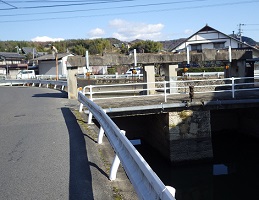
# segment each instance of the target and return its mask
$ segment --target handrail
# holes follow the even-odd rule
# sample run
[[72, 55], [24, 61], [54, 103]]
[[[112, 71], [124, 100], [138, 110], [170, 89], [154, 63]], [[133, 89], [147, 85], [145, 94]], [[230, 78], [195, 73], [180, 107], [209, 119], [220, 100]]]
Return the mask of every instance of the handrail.
[[[87, 107], [89, 111], [93, 114], [95, 118], [99, 123], [101, 127], [105, 132], [105, 134], [109, 140], [110, 143], [122, 163], [123, 167], [129, 178], [131, 182], [134, 187], [139, 199], [149, 200], [153, 199], [170, 200], [175, 200], [174, 195], [173, 197], [175, 191], [174, 188], [166, 186], [163, 183], [140, 154], [117, 126], [102, 109], [101, 107], [100, 107], [89, 99], [80, 91], [78, 93], [78, 101], [83, 105]], [[170, 193], [171, 188], [174, 192]]]
[[[133, 75], [127, 74], [105, 74], [103, 75], [90, 75], [89, 78], [92, 79], [126, 79], [135, 78], [139, 78], [139, 79], [143, 77], [143, 74], [131, 74]], [[77, 75], [78, 78], [87, 78], [87, 76], [82, 74], [83, 75]]]
[[210, 76], [217, 76], [219, 78], [220, 76], [224, 76], [224, 72], [187, 72], [185, 73], [184, 74], [184, 75], [189, 77], [194, 76], [203, 76], [201, 77]]
[[49, 85], [54, 85], [54, 89], [56, 89], [57, 86], [61, 86], [61, 88], [63, 91], [66, 86], [67, 88], [67, 81], [63, 81], [59, 80], [58, 81], [54, 80], [50, 80], [32, 79], [7, 79], [5, 80], [0, 80], [0, 86], [6, 86], [21, 85], [25, 86], [27, 84], [32, 84], [32, 86], [35, 86], [37, 83], [40, 88], [43, 84], [44, 86], [45, 84], [48, 89]]
[[[232, 98], [235, 98], [235, 92], [239, 91], [258, 90], [258, 88], [246, 87], [250, 85], [253, 86], [255, 82], [245, 82], [245, 80], [254, 79], [254, 77], [232, 77], [230, 78], [211, 79], [197, 80], [175, 80], [158, 82], [140, 83], [117, 84], [105, 85], [89, 85], [84, 87], [82, 92], [86, 95], [89, 95], [89, 98], [94, 101], [99, 100], [109, 99], [130, 98], [138, 98], [143, 97], [143, 94], [147, 94], [149, 96], [164, 96], [165, 100], [163, 101], [167, 102], [167, 98], [171, 95], [177, 95], [184, 94], [189, 95], [189, 86], [194, 86], [194, 93], [224, 93], [228, 92], [232, 94]], [[145, 84], [147, 87], [148, 83], [154, 86], [147, 88], [149, 87], [144, 88]], [[157, 91], [152, 93], [149, 91]], [[173, 91], [166, 92], [170, 90]], [[238, 87], [243, 86], [245, 87]]]

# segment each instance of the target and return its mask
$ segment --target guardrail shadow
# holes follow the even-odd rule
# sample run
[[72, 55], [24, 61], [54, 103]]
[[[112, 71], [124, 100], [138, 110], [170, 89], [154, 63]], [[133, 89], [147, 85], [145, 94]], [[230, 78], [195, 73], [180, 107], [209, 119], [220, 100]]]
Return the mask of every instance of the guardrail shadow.
[[69, 199], [71, 200], [90, 199], [88, 200], [94, 199], [93, 194], [92, 181], [92, 177], [90, 169], [90, 165], [94, 165], [89, 162], [87, 154], [85, 141], [84, 136], [77, 122], [75, 117], [69, 108], [61, 108], [69, 134], [70, 161], [70, 165], [69, 188]]
[[44, 97], [51, 98], [68, 98], [68, 96], [67, 92], [63, 91], [59, 91], [53, 90], [56, 92], [50, 93], [46, 93], [34, 94], [33, 97], [41, 97], [46, 98]]

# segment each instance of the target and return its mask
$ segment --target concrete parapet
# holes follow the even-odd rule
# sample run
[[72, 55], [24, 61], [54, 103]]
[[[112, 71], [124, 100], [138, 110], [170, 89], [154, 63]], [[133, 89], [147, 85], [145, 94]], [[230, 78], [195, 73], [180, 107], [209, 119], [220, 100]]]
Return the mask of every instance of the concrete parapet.
[[[180, 53], [167, 53], [163, 54], [147, 53], [143, 53], [137, 54], [137, 60], [139, 64], [145, 64], [145, 65], [157, 63], [171, 63], [187, 62], [187, 55], [185, 51]], [[101, 56], [97, 55], [89, 55], [89, 64], [92, 66], [105, 66], [110, 65], [108, 66], [125, 65], [130, 65], [134, 64], [134, 55], [110, 54], [105, 54]], [[190, 52], [190, 62], [211, 61], [217, 60], [224, 61], [229, 61], [229, 53], [227, 49], [217, 50], [209, 49], [205, 49], [201, 52], [193, 51]], [[247, 59], [252, 58], [253, 52], [248, 50], [238, 50], [232, 49], [232, 60], [243, 60]], [[79, 56], [69, 56], [67, 62], [71, 64], [69, 65], [81, 67], [86, 65], [85, 57]]]

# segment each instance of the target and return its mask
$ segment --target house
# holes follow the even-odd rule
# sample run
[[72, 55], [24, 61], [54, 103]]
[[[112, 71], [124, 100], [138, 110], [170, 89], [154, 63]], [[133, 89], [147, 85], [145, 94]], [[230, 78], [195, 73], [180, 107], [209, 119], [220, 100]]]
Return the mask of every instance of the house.
[[[237, 38], [230, 36], [215, 29], [207, 25], [204, 26], [204, 27], [192, 35], [188, 38], [184, 40], [172, 49], [171, 51], [176, 53], [187, 52], [187, 63], [190, 66], [198, 66], [198, 63], [195, 63], [195, 61], [191, 61], [188, 63], [189, 56], [188, 55], [190, 53], [201, 52], [211, 50], [215, 50], [218, 52], [229, 49], [233, 50], [244, 51], [252, 51], [252, 58], [259, 58], [259, 49], [239, 40]], [[251, 68], [251, 62], [248, 66], [246, 60], [240, 61], [234, 60], [231, 61], [231, 68], [225, 71], [225, 76], [235, 76], [233, 77], [240, 76], [252, 76], [254, 72], [254, 69], [257, 69], [257, 65], [253, 63]], [[215, 61], [214, 64], [225, 65], [227, 69], [230, 63], [223, 63], [219, 61]], [[205, 63], [204, 66], [210, 66], [212, 63]]]
[[[47, 54], [34, 59], [34, 61], [37, 61], [38, 63], [38, 71], [39, 75], [56, 75], [56, 59], [55, 55], [51, 54]], [[57, 53], [57, 58], [58, 74], [61, 76], [66, 76], [67, 74], [67, 60], [68, 56], [73, 56], [73, 54], [69, 53]]]
[[11, 52], [0, 52], [0, 74], [2, 74], [8, 76], [8, 78], [16, 78], [16, 76], [21, 70], [28, 69], [28, 65], [25, 59], [25, 56], [17, 53]]
[[22, 51], [26, 56], [31, 55], [32, 58], [38, 57], [38, 54], [36, 48], [30, 47], [24, 47], [23, 46]]
[[204, 26], [204, 27], [186, 39], [176, 46], [170, 51], [174, 52], [178, 52], [185, 51], [189, 48], [189, 51], [193, 51], [202, 52], [203, 49], [214, 49], [218, 50], [222, 49], [226, 49], [230, 47], [233, 49], [249, 49], [253, 51], [253, 56], [255, 57], [259, 57], [259, 50], [256, 48], [235, 38], [230, 36], [215, 29], [207, 25]]

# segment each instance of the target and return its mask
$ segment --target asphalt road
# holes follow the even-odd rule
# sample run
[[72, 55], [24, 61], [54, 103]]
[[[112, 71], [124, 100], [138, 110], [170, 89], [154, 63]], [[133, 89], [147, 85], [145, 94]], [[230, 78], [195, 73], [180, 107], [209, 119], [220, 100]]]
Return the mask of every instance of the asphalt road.
[[[23, 87], [0, 87], [0, 199], [7, 200], [32, 200], [56, 200], [60, 199], [79, 200], [84, 199], [88, 200], [93, 199], [114, 199], [113, 187], [110, 183], [108, 176], [99, 160], [97, 160], [98, 151], [96, 147], [97, 143], [85, 136], [77, 122], [74, 114], [70, 110], [71, 106], [75, 106], [75, 101], [67, 100], [67, 94], [60, 91], [43, 88]], [[89, 151], [96, 151], [96, 155]], [[129, 199], [133, 195], [129, 193]], [[131, 189], [129, 185], [126, 190]], [[88, 143], [90, 140], [92, 144]]]

